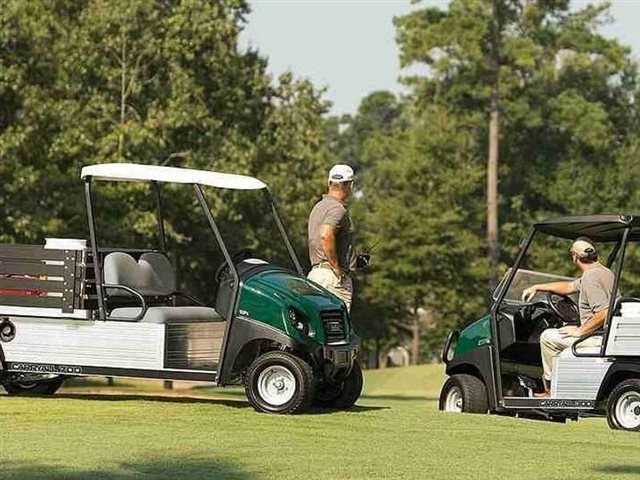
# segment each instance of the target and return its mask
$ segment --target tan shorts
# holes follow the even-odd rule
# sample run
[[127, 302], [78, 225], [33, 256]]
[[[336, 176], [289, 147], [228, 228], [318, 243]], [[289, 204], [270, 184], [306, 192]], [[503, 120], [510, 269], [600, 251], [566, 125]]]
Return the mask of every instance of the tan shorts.
[[346, 305], [348, 310], [350, 310], [352, 299], [353, 286], [352, 279], [346, 275], [339, 279], [332, 269], [316, 266], [308, 273], [308, 278], [330, 292], [343, 301]]

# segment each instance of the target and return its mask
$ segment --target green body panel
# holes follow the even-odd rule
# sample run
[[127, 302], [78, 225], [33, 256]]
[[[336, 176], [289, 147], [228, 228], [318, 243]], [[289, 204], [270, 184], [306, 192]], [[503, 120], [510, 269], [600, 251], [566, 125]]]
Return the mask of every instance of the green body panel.
[[491, 343], [490, 314], [487, 314], [469, 325], [461, 331], [457, 340], [454, 352], [454, 358], [457, 356], [463, 355], [479, 347], [487, 345]]
[[[349, 317], [342, 302], [335, 296], [305, 278], [284, 270], [274, 270], [259, 273], [243, 282], [241, 287], [238, 314], [268, 325], [283, 332], [288, 336], [300, 340], [309, 341], [310, 338], [320, 344], [326, 343], [325, 334], [320, 312], [324, 310], [343, 310], [343, 322], [346, 338], [349, 342], [355, 334], [351, 327]], [[290, 306], [294, 308], [304, 316], [311, 329], [308, 337], [296, 329], [288, 319], [288, 314]]]

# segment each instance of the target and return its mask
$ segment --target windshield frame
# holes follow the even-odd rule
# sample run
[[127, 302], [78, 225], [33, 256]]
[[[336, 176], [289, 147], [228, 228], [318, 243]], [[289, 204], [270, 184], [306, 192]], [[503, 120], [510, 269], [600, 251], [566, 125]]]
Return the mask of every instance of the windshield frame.
[[[571, 277], [533, 270], [525, 269], [518, 269], [515, 274], [513, 280], [508, 288], [505, 293], [505, 297], [503, 301], [514, 301], [514, 299], [508, 299], [507, 296], [517, 276], [522, 273], [531, 274], [537, 274], [541, 276], [547, 276], [549, 281], [564, 281], [571, 282], [577, 280], [577, 277]], [[508, 277], [513, 267], [510, 267], [507, 271], [494, 291], [492, 296], [492, 300], [496, 301], [498, 295], [504, 283]]]

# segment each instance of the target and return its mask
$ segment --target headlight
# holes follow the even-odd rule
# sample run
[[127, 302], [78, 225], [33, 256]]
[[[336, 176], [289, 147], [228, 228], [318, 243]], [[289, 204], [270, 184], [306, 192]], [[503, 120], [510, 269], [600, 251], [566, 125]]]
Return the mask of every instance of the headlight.
[[301, 333], [311, 337], [315, 336], [315, 332], [311, 328], [309, 323], [307, 319], [302, 312], [293, 307], [289, 307], [288, 312], [288, 319], [292, 326]]

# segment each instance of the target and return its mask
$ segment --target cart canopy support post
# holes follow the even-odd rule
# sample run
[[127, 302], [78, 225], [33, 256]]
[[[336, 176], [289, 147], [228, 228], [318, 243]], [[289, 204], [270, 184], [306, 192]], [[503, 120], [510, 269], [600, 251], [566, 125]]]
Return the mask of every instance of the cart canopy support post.
[[200, 185], [194, 183], [194, 189], [199, 202], [214, 233], [216, 239], [234, 279], [234, 301], [230, 303], [231, 307], [229, 312], [227, 312], [227, 318], [230, 323], [235, 313], [235, 308], [237, 301], [237, 294], [239, 286], [239, 277], [231, 256], [227, 249], [218, 227], [212, 214]]
[[275, 202], [269, 190], [264, 188], [264, 193], [267, 200], [270, 206], [273, 215], [281, 235], [284, 241], [292, 261], [297, 271], [300, 275], [304, 276], [301, 265], [298, 259], [287, 232], [283, 222], [280, 216], [276, 207]]
[[500, 350], [498, 329], [497, 322], [497, 317], [500, 305], [504, 299], [519, 268], [529, 247], [532, 242], [536, 232], [535, 226], [523, 242], [515, 262], [504, 285], [499, 293], [497, 298], [492, 307], [490, 323], [492, 340], [492, 360], [493, 366], [495, 387], [494, 392], [496, 403], [499, 406], [503, 399], [500, 359]]
[[614, 279], [614, 283], [607, 314], [604, 325], [604, 332], [600, 352], [600, 356], [605, 356], [612, 320], [614, 314], [614, 310], [617, 298], [617, 294], [620, 282], [628, 240], [631, 228], [628, 228], [623, 231], [622, 239], [620, 243], [619, 258]]
[[93, 254], [93, 262], [98, 308], [99, 319], [105, 321], [106, 317], [102, 276], [102, 271], [96, 235], [95, 222], [93, 211], [91, 188], [91, 177], [85, 177], [85, 199], [88, 221], [90, 241]]

